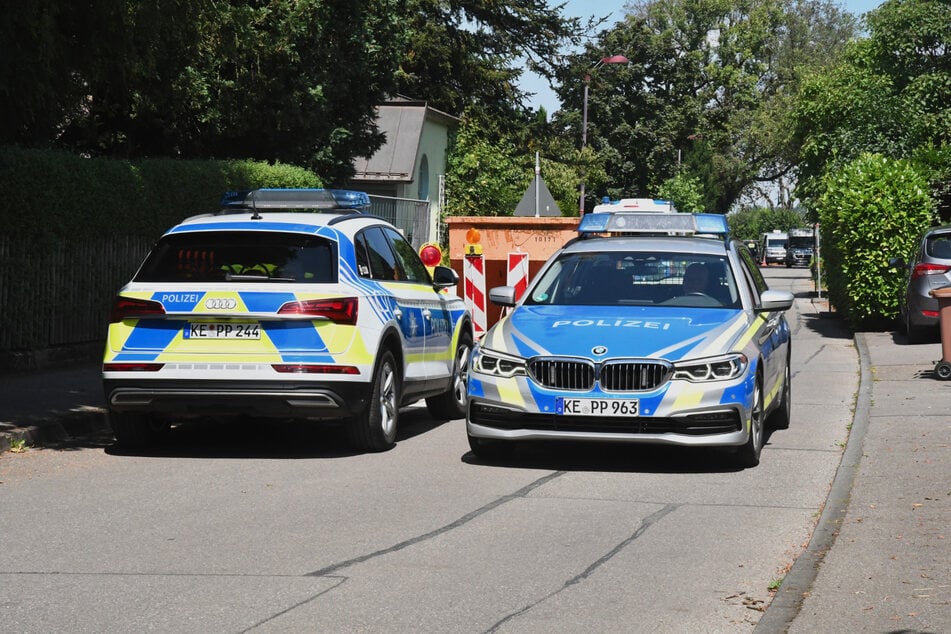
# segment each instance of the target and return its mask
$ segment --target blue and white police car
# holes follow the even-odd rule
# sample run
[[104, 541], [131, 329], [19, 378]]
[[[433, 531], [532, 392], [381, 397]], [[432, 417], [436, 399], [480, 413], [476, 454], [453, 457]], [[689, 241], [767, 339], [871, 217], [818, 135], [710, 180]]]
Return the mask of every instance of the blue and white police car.
[[473, 351], [469, 372], [469, 396], [466, 425], [471, 452], [480, 457], [495, 458], [521, 440], [573, 440], [731, 447], [741, 467], [759, 464], [766, 424], [787, 428], [791, 412], [790, 332], [784, 313], [794, 303], [790, 292], [770, 290], [745, 245], [728, 238], [726, 219], [723, 215], [618, 211], [584, 215], [579, 225], [579, 234], [546, 262], [518, 303], [512, 287], [491, 288], [490, 300], [513, 309], [484, 335]]
[[219, 212], [189, 218], [162, 235], [130, 282], [120, 290], [112, 308], [103, 365], [103, 381], [111, 424], [120, 445], [139, 449], [161, 438], [174, 422], [195, 417], [243, 415], [343, 422], [356, 449], [382, 451], [395, 444], [400, 406], [422, 399], [437, 419], [462, 418], [466, 404], [466, 372], [473, 340], [471, 318], [462, 301], [444, 290], [459, 283], [457, 274], [448, 267], [436, 266], [431, 274], [409, 242], [390, 223], [367, 213], [370, 198], [363, 192], [318, 189], [264, 190], [226, 193]]

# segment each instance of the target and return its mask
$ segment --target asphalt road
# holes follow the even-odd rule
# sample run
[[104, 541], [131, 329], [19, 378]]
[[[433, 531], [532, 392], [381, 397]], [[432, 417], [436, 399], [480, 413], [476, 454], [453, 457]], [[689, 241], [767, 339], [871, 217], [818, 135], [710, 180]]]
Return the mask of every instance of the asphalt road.
[[180, 632], [306, 631], [317, 632], [750, 632], [758, 622], [775, 586], [808, 542], [824, 504], [847, 438], [858, 381], [855, 345], [813, 298], [807, 271], [772, 268], [766, 271], [773, 287], [795, 291], [799, 299], [788, 315], [794, 330], [792, 427], [770, 435], [759, 468], [736, 471], [719, 452], [649, 447], [536, 445], [521, 449], [506, 463], [483, 464], [468, 453], [463, 421], [435, 424], [422, 408], [405, 409], [397, 448], [384, 454], [353, 455], [337, 434], [298, 425], [252, 423], [176, 429], [171, 443], [161, 454], [127, 455], [115, 451], [107, 438], [64, 449], [0, 455], [0, 631], [31, 632], [175, 631]]

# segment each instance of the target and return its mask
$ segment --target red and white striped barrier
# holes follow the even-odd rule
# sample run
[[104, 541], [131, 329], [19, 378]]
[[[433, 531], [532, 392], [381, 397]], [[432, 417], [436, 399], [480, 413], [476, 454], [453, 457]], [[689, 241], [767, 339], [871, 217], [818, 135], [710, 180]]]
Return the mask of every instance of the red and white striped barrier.
[[528, 253], [513, 252], [507, 253], [507, 278], [506, 285], [511, 286], [515, 288], [515, 299], [519, 300], [527, 288], [529, 277], [529, 257]]
[[473, 318], [473, 334], [476, 339], [480, 338], [487, 329], [484, 255], [465, 255], [463, 265], [464, 301]]

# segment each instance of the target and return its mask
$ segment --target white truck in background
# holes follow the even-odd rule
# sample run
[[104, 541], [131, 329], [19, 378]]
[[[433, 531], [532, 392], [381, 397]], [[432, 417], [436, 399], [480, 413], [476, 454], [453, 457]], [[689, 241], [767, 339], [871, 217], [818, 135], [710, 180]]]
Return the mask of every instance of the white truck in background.
[[786, 252], [788, 237], [787, 233], [777, 230], [770, 232], [761, 234], [760, 243], [759, 256], [762, 264], [783, 263], [786, 261]]

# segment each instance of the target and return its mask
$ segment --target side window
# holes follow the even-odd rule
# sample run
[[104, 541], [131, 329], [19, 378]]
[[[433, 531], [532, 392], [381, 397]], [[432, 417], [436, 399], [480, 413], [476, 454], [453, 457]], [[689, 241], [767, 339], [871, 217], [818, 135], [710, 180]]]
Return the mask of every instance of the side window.
[[360, 237], [365, 243], [370, 275], [373, 279], [384, 281], [390, 281], [403, 279], [401, 270], [394, 253], [382, 230], [378, 227], [373, 227], [363, 232]]
[[748, 282], [755, 302], [759, 303], [760, 294], [769, 288], [761, 272], [747, 249], [742, 247], [737, 249], [741, 262], [744, 276]]
[[355, 258], [357, 267], [357, 272], [360, 277], [371, 278], [371, 269], [366, 236], [366, 231], [357, 235], [354, 241]]
[[404, 275], [403, 279], [414, 282], [427, 283], [431, 281], [427, 270], [412, 245], [400, 234], [396, 231], [390, 228], [384, 228], [383, 230], [392, 244], [398, 259], [401, 264]]

